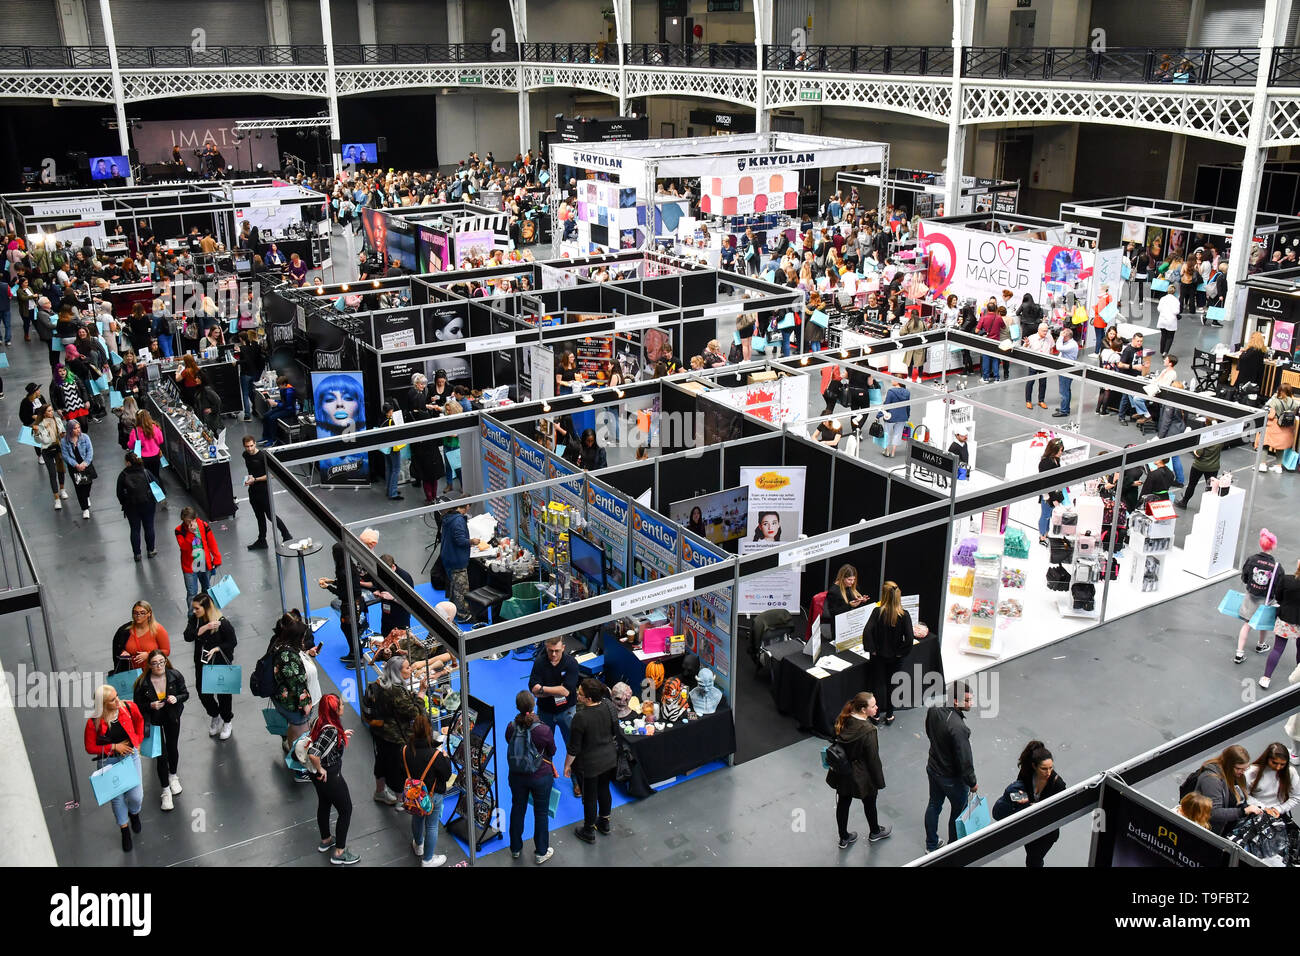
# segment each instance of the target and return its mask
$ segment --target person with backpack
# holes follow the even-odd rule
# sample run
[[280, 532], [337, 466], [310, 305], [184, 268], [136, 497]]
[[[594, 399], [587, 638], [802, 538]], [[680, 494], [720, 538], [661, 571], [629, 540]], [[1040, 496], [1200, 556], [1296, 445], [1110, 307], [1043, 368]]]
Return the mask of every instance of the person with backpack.
[[[94, 709], [85, 726], [84, 745], [86, 752], [96, 759], [96, 767], [100, 768], [123, 761], [135, 761], [136, 777], [141, 781], [139, 750], [144, 738], [145, 729], [144, 718], [134, 701], [120, 699], [112, 685], [102, 685], [95, 690]], [[134, 787], [111, 800], [113, 813], [120, 830], [123, 851], [128, 852], [132, 849], [132, 832], [139, 833], [142, 827], [140, 815], [143, 799], [143, 783], [138, 781]]]
[[518, 859], [522, 853], [524, 825], [529, 798], [533, 804], [535, 864], [544, 864], [554, 855], [554, 848], [549, 845], [549, 805], [555, 777], [553, 760], [556, 750], [552, 730], [538, 718], [535, 712], [536, 700], [530, 691], [522, 690], [516, 695], [517, 716], [506, 726], [508, 781], [512, 801], [509, 828], [511, 858]]
[[1258, 805], [1249, 805], [1243, 785], [1246, 769], [1251, 762], [1246, 748], [1235, 744], [1225, 749], [1220, 756], [1209, 761], [1187, 778], [1180, 788], [1180, 797], [1193, 791], [1209, 798], [1211, 802], [1210, 829], [1223, 837], [1239, 822], [1247, 816], [1263, 813]]
[[[273, 636], [266, 653], [257, 663], [250, 679], [250, 689], [256, 696], [268, 696], [275, 710], [286, 720], [288, 727], [282, 748], [287, 752], [293, 742], [309, 730], [317, 715], [317, 704], [320, 698], [319, 682], [313, 660], [319, 648], [303, 650], [310, 636], [309, 628], [295, 612], [282, 616], [273, 628]], [[308, 782], [310, 777], [299, 770], [295, 775], [298, 782]], [[270, 687], [265, 686], [269, 667]]]
[[[375, 746], [375, 789], [373, 800], [396, 806], [399, 791], [405, 780], [401, 761], [403, 749], [409, 741], [413, 722], [422, 707], [409, 687], [412, 676], [411, 660], [404, 656], [393, 656], [385, 665], [378, 678], [368, 686], [362, 701], [362, 714], [370, 726]], [[420, 694], [425, 693], [427, 678], [419, 684]]]
[[876, 799], [878, 792], [886, 787], [879, 752], [877, 731], [873, 722], [877, 712], [876, 697], [868, 692], [860, 692], [846, 702], [835, 722], [835, 737], [826, 751], [828, 770], [826, 782], [837, 793], [836, 812], [840, 850], [848, 849], [858, 840], [858, 832], [848, 830], [849, 813], [854, 798], [862, 801], [869, 827], [869, 843], [879, 842], [891, 836], [892, 827], [880, 825], [877, 812]]
[[584, 812], [584, 823], [574, 830], [575, 837], [587, 843], [596, 843], [596, 833], [607, 835], [612, 831], [609, 820], [612, 804], [610, 787], [617, 765], [616, 737], [619, 733], [615, 709], [606, 699], [604, 686], [598, 679], [590, 677], [580, 681], [577, 692], [578, 706], [569, 733], [564, 775], [579, 780]]
[[[1283, 383], [1278, 387], [1277, 394], [1268, 401], [1266, 426], [1262, 439], [1262, 444], [1273, 453], [1274, 459], [1271, 469], [1272, 473], [1281, 474], [1284, 470], [1282, 462], [1284, 453], [1295, 448], [1297, 429], [1297, 415], [1300, 410], [1300, 406], [1294, 397], [1294, 388], [1289, 384]], [[1262, 459], [1259, 465], [1259, 472], [1267, 472], [1271, 467]]]
[[446, 862], [447, 856], [435, 853], [444, 795], [453, 769], [448, 754], [443, 750], [443, 736], [433, 731], [430, 721], [424, 713], [417, 713], [413, 721], [411, 742], [400, 750], [405, 777], [403, 792], [403, 807], [411, 816], [412, 849], [423, 867], [440, 867]]
[[[1260, 551], [1243, 561], [1240, 577], [1244, 587], [1244, 597], [1238, 609], [1237, 616], [1244, 622], [1239, 631], [1234, 663], [1239, 664], [1245, 661], [1244, 647], [1251, 629], [1250, 622], [1255, 613], [1262, 608], [1272, 605], [1283, 575], [1280, 563], [1272, 553], [1276, 547], [1279, 539], [1267, 529], [1263, 527], [1259, 533]], [[1269, 651], [1270, 646], [1260, 629], [1255, 651], [1261, 654]]]
[[152, 479], [135, 453], [128, 452], [125, 457], [125, 468], [118, 476], [116, 494], [130, 528], [129, 536], [135, 562], [141, 562], [141, 532], [143, 529], [144, 543], [150, 558], [156, 557], [154, 520], [157, 503], [152, 490]]
[[[299, 761], [310, 768], [308, 772], [318, 799], [317, 820], [321, 839], [317, 849], [323, 853], [333, 850], [329, 862], [336, 865], [351, 865], [360, 862], [360, 856], [347, 848], [347, 837], [352, 811], [350, 793], [342, 772], [343, 753], [354, 731], [344, 729], [341, 723], [339, 698], [332, 693], [322, 698], [318, 715], [310, 732], [298, 738], [294, 745], [295, 755]], [[336, 809], [338, 815], [333, 836], [330, 831], [330, 808]]]
[[[966, 682], [959, 681], [954, 684], [951, 698], [942, 705], [928, 708], [925, 720], [925, 731], [930, 743], [926, 771], [929, 782], [929, 797], [924, 816], [927, 853], [956, 840], [956, 819], [965, 809], [969, 795], [978, 791], [969, 737], [971, 732], [964, 715], [972, 707], [973, 697]], [[951, 808], [947, 842], [938, 838], [938, 822], [945, 799]]]

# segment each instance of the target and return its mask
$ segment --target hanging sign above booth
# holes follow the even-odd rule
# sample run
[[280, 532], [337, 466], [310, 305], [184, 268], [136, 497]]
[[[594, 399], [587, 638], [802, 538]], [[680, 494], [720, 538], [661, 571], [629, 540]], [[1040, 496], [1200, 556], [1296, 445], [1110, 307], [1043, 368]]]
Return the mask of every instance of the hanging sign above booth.
[[756, 130], [755, 118], [753, 114], [733, 113], [702, 109], [690, 111], [689, 122], [695, 126], [703, 126], [734, 133], [752, 133]]

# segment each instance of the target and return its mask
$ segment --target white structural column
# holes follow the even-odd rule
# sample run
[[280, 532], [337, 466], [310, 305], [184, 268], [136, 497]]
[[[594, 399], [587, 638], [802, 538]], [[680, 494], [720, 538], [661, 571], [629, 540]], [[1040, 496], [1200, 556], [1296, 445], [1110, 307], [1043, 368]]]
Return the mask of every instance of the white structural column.
[[[100, 5], [105, 41], [109, 54], [113, 93], [120, 154], [125, 155], [129, 153], [129, 132], [124, 99], [124, 90], [118, 58], [109, 0], [100, 0]], [[128, 163], [127, 185], [134, 186], [133, 174]]]
[[448, 40], [449, 44], [461, 44], [465, 42], [464, 31], [464, 0], [447, 0], [447, 10]]
[[519, 46], [520, 59], [516, 67], [516, 84], [518, 91], [519, 129], [519, 153], [524, 154], [529, 150], [531, 134], [530, 99], [526, 83], [522, 55], [523, 45], [527, 43], [527, 17], [526, 0], [509, 0], [510, 9], [516, 42]]
[[[1164, 198], [1168, 200], [1178, 200], [1183, 172], [1186, 146], [1186, 135], [1178, 133], [1171, 134], [1169, 159], [1167, 168], [1166, 185]], [[1199, 41], [1199, 25], [1204, 16], [1204, 0], [1191, 0], [1189, 20], [1184, 45], [1189, 48], [1195, 47]]]
[[377, 32], [375, 6], [375, 0], [357, 0], [358, 32], [359, 43], [364, 46], [372, 46], [377, 44]]
[[330, 124], [330, 153], [332, 166], [336, 179], [342, 170], [341, 143], [341, 130], [339, 118], [336, 73], [332, 35], [332, 24], [330, 8], [330, 0], [320, 0], [320, 6], [322, 26], [322, 36], [326, 54], [326, 83]]
[[770, 132], [770, 116], [766, 107], [765, 84], [765, 50], [772, 42], [773, 0], [754, 0], [756, 67], [757, 78], [755, 107], [756, 113], [756, 132]]
[[268, 42], [274, 46], [288, 46], [292, 44], [291, 27], [287, 0], [265, 0], [265, 8], [268, 31]]
[[1291, 0], [1266, 0], [1261, 34], [1259, 64], [1253, 99], [1247, 144], [1243, 158], [1241, 182], [1233, 225], [1228, 292], [1225, 304], [1226, 314], [1233, 321], [1232, 342], [1239, 341], [1244, 307], [1244, 297], [1241, 285], [1247, 276], [1261, 182], [1261, 175], [1266, 152], [1262, 145], [1267, 125], [1267, 86], [1275, 47], [1288, 22]]
[[619, 101], [618, 116], [627, 116], [626, 46], [632, 42], [631, 0], [614, 0], [613, 7], [615, 16], [616, 36], [618, 45], [619, 73], [618, 79]]
[[962, 125], [962, 71], [963, 49], [971, 37], [974, 25], [974, 0], [952, 0], [953, 13], [952, 36], [953, 62], [951, 97], [948, 121], [948, 139], [945, 169], [945, 215], [956, 215], [960, 209], [960, 194], [966, 135], [966, 127]]

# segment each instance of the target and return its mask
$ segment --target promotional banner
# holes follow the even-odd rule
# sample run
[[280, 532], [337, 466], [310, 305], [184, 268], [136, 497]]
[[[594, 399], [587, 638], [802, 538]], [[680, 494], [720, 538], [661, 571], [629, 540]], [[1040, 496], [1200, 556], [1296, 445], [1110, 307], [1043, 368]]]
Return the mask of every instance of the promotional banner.
[[455, 234], [453, 244], [455, 262], [459, 265], [468, 260], [484, 260], [490, 257], [495, 247], [495, 233], [491, 230], [472, 230]]
[[745, 410], [757, 417], [775, 424], [802, 421], [806, 416], [809, 397], [809, 377], [802, 375], [780, 377], [774, 380], [754, 383], [736, 388], [711, 391], [708, 396], [735, 408]]
[[525, 346], [524, 352], [527, 364], [527, 371], [531, 378], [531, 399], [535, 401], [546, 398], [554, 397], [555, 379], [555, 354], [550, 346], [538, 344]]
[[234, 165], [237, 170], [254, 170], [259, 162], [268, 170], [277, 170], [280, 166], [276, 134], [267, 131], [239, 133], [234, 128], [236, 124], [248, 120], [226, 119], [197, 119], [199, 120], [132, 121], [131, 140], [142, 164], [160, 164], [173, 162], [173, 147], [179, 147], [183, 162], [197, 171], [201, 168], [198, 155], [208, 143], [213, 143], [227, 165]]
[[628, 501], [619, 492], [589, 476], [586, 482], [587, 518], [586, 533], [604, 546], [608, 563], [607, 582], [611, 588], [621, 589], [627, 586], [627, 557], [629, 542], [629, 523], [630, 507]]
[[1036, 240], [1011, 238], [982, 231], [949, 226], [930, 220], [921, 220], [918, 233], [920, 252], [930, 258], [926, 283], [935, 295], [956, 294], [982, 300], [1001, 297], [1002, 289], [1010, 290], [1017, 302], [1027, 293], [1040, 300], [1044, 284], [1071, 287], [1077, 282], [1090, 280], [1093, 273], [1093, 253]]
[[632, 569], [631, 584], [636, 585], [676, 574], [679, 568], [680, 533], [676, 526], [657, 517], [653, 512], [634, 503], [632, 507], [632, 528], [631, 543]]
[[[334, 438], [366, 429], [363, 379], [360, 371], [333, 371], [329, 372], [312, 372], [311, 376], [317, 438]], [[365, 452], [323, 459], [318, 462], [321, 485], [340, 485], [369, 484], [368, 458]]]
[[418, 232], [418, 245], [421, 261], [424, 265], [424, 271], [432, 273], [449, 270], [450, 260], [447, 235], [441, 232], [427, 227], [419, 227]]
[[[512, 435], [512, 448], [515, 472], [515, 487], [522, 486], [544, 480], [546, 476], [546, 453], [536, 443], [517, 435]], [[536, 552], [539, 540], [537, 528], [547, 501], [545, 493], [524, 491], [514, 496], [516, 500], [518, 536], [521, 542], [532, 551]]]
[[501, 493], [489, 499], [488, 508], [500, 527], [509, 528], [508, 536], [516, 540], [517, 525], [511, 504], [511, 497], [507, 492], [514, 485], [513, 474], [512, 436], [507, 429], [488, 420], [480, 420], [480, 445], [483, 458], [482, 470], [484, 487], [489, 494], [496, 492]]
[[1094, 254], [1094, 272], [1091, 296], [1094, 301], [1099, 297], [1102, 285], [1108, 286], [1109, 295], [1117, 302], [1122, 301], [1121, 295], [1123, 288], [1121, 270], [1123, 258], [1123, 249], [1117, 248], [1100, 251]]
[[[805, 466], [777, 466], [769, 467], [741, 467], [740, 479], [748, 494], [747, 536], [739, 543], [739, 555], [744, 555], [767, 549], [782, 543], [798, 540], [801, 533], [806, 473]], [[775, 608], [798, 611], [800, 607], [800, 584], [798, 567], [792, 567], [742, 579], [738, 607], [740, 613], [753, 614]]]
[[[730, 696], [731, 663], [730, 658], [731, 643], [730, 634], [732, 587], [726, 587], [690, 598], [680, 603], [681, 632], [685, 635], [687, 652], [699, 655], [703, 666], [713, 669], [718, 687]], [[703, 568], [722, 560], [724, 556], [690, 534], [684, 534], [682, 545], [682, 570]]]
[[243, 221], [249, 221], [261, 231], [283, 232], [289, 227], [301, 221], [301, 207], [296, 204], [280, 206], [281, 195], [297, 198], [297, 189], [278, 186], [260, 186], [256, 187], [236, 187], [231, 190], [232, 197], [236, 203], [256, 203], [248, 209], [235, 209], [236, 231], [241, 230]]
[[573, 475], [578, 476], [577, 480], [550, 486], [550, 500], [563, 502], [581, 512], [583, 508], [583, 482], [581, 477], [583, 473], [555, 455], [547, 453], [546, 478], [551, 479]]

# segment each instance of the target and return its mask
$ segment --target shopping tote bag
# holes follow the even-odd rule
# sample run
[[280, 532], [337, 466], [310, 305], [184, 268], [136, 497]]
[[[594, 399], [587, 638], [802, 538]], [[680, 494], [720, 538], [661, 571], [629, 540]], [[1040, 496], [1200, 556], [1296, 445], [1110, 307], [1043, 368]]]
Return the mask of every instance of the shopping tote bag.
[[208, 592], [210, 596], [220, 609], [225, 609], [233, 600], [239, 596], [240, 591], [232, 575], [227, 574], [218, 582], [210, 586]]
[[108, 675], [105, 682], [115, 689], [120, 699], [130, 701], [133, 697], [133, 690], [136, 681], [142, 673], [141, 669], [138, 668]]
[[160, 757], [162, 753], [161, 728], [157, 725], [150, 725], [148, 732], [146, 733], [139, 749], [140, 757], [153, 759]]
[[283, 737], [287, 735], [288, 731], [288, 721], [280, 712], [273, 707], [268, 707], [261, 710], [267, 730], [272, 735]]
[[242, 670], [239, 665], [217, 664], [206, 664], [203, 668], [201, 691], [205, 694], [221, 694], [236, 695], [242, 692]]
[[991, 816], [987, 800], [982, 796], [972, 794], [965, 810], [956, 820], [956, 831], [959, 838], [972, 834], [991, 824]]
[[[553, 819], [557, 813], [560, 801], [560, 792], [558, 787], [552, 786], [549, 796], [548, 803], [548, 816]], [[530, 789], [527, 799], [527, 803], [532, 803], [533, 799], [532, 794]]]
[[132, 755], [104, 765], [90, 775], [90, 783], [98, 804], [102, 807], [113, 799], [131, 790], [140, 784], [138, 764]]
[[1245, 596], [1243, 592], [1236, 591], [1229, 589], [1219, 604], [1218, 609], [1219, 613], [1235, 618], [1239, 616], [1240, 609]]
[[1260, 606], [1254, 613], [1250, 619], [1249, 626], [1253, 629], [1262, 631], [1267, 630], [1272, 630], [1275, 625], [1277, 613], [1277, 607], [1273, 606]]

